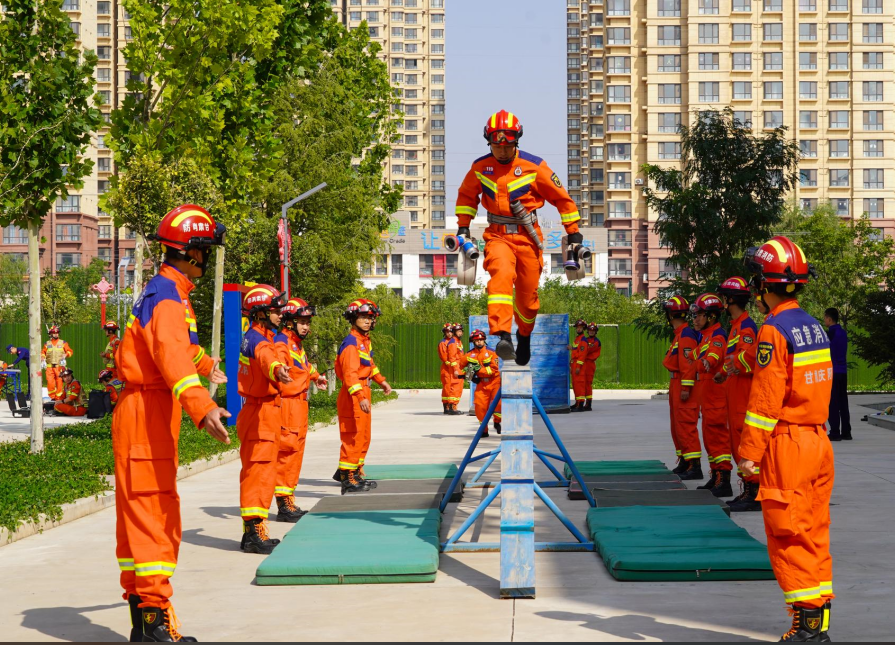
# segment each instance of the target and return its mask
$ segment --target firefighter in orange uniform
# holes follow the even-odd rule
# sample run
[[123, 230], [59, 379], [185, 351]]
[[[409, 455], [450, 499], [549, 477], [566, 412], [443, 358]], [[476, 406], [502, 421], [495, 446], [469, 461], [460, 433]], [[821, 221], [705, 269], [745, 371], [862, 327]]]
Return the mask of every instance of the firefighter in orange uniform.
[[463, 415], [464, 413], [458, 409], [462, 396], [465, 380], [465, 376], [462, 372], [461, 364], [465, 355], [463, 336], [463, 326], [458, 323], [453, 323], [452, 330], [454, 343], [448, 346], [450, 360], [453, 364], [453, 372], [451, 376], [450, 387], [450, 413], [453, 415]]
[[87, 409], [85, 404], [84, 395], [81, 384], [74, 378], [72, 370], [65, 368], [60, 374], [63, 384], [63, 393], [59, 401], [55, 404], [54, 409], [57, 414], [68, 416], [82, 416], [86, 415]]
[[368, 332], [381, 312], [374, 302], [364, 299], [358, 299], [349, 304], [343, 315], [351, 325], [351, 330], [340, 346], [335, 367], [336, 375], [342, 383], [337, 403], [341, 440], [338, 476], [342, 487], [342, 493], [367, 491], [370, 486], [363, 476], [363, 468], [365, 457], [370, 445], [372, 397], [369, 382], [371, 378], [381, 387], [386, 395], [391, 394], [391, 387], [375, 365]]
[[270, 538], [267, 526], [268, 513], [275, 491], [282, 421], [280, 385], [292, 383], [288, 366], [273, 342], [280, 322], [280, 310], [285, 304], [285, 295], [269, 285], [259, 284], [250, 288], [243, 297], [242, 310], [252, 325], [242, 339], [238, 377], [238, 392], [244, 399], [244, 405], [237, 417], [237, 431], [240, 441], [240, 456], [242, 467], [240, 474], [240, 514], [243, 521], [243, 534], [240, 547], [246, 553], [270, 554], [279, 541]]
[[42, 368], [46, 374], [49, 397], [54, 400], [62, 400], [64, 384], [61, 378], [61, 373], [65, 368], [67, 358], [72, 357], [73, 352], [68, 343], [59, 338], [59, 327], [55, 325], [49, 329], [50, 340], [46, 342], [41, 351]]
[[454, 377], [455, 366], [450, 359], [450, 345], [454, 344], [454, 340], [453, 327], [452, 323], [445, 323], [442, 330], [444, 338], [439, 343], [438, 350], [440, 361], [440, 378], [442, 385], [442, 394], [443, 414], [452, 414], [451, 399], [451, 383]]
[[596, 362], [599, 358], [601, 354], [601, 341], [597, 338], [598, 326], [596, 323], [590, 323], [587, 327], [587, 335], [585, 339], [588, 346], [587, 352], [585, 358], [585, 402], [584, 411], [592, 411], [593, 387], [593, 381], [596, 369]]
[[104, 359], [104, 368], [112, 371], [114, 379], [118, 377], [116, 365], [115, 355], [120, 344], [120, 340], [118, 336], [119, 327], [117, 323], [113, 321], [108, 321], [103, 326], [103, 331], [107, 334], [108, 342], [106, 347], [100, 356]]
[[[543, 236], [537, 221], [537, 211], [548, 201], [557, 208], [570, 243], [582, 244], [583, 237], [578, 230], [579, 212], [557, 175], [537, 156], [518, 150], [518, 143], [523, 133], [522, 125], [514, 114], [503, 110], [490, 117], [484, 129], [484, 136], [490, 147], [490, 153], [476, 160], [460, 185], [455, 212], [458, 219], [458, 234], [468, 238], [471, 220], [475, 217], [479, 203], [487, 210], [489, 225], [484, 234], [486, 245], [484, 267], [491, 277], [487, 287], [490, 334], [500, 336], [495, 352], [505, 360], [516, 360], [518, 365], [527, 365], [530, 359], [530, 337], [539, 307], [538, 286], [543, 267]], [[513, 347], [511, 327], [514, 316], [517, 324], [517, 347]]]
[[833, 371], [829, 340], [821, 324], [798, 306], [797, 295], [814, 273], [801, 248], [785, 237], [778, 236], [761, 246], [747, 251], [746, 264], [753, 276], [751, 285], [771, 310], [758, 333], [755, 369], [740, 446], [740, 467], [745, 474], [755, 474], [760, 463], [760, 489], [757, 500], [761, 501], [771, 563], [787, 604], [792, 605], [792, 627], [780, 640], [794, 642], [829, 642], [828, 630], [833, 597], [829, 528], [830, 524], [830, 501], [834, 479], [834, 456], [824, 425], [827, 418]]
[[[462, 358], [461, 367], [465, 368], [469, 365], [473, 373], [471, 381], [476, 385], [474, 399], [475, 413], [479, 422], [483, 421], [491, 403], [500, 391], [501, 381], [497, 354], [486, 347], [486, 335], [484, 331], [476, 329], [471, 333], [469, 338], [474, 347]], [[498, 403], [493, 414], [493, 425], [497, 434], [501, 434], [501, 402]], [[487, 426], [481, 437], [489, 437]]]
[[308, 359], [302, 343], [309, 333], [312, 319], [316, 314], [316, 309], [300, 298], [292, 298], [281, 311], [283, 328], [273, 339], [281, 355], [281, 361], [288, 366], [292, 382], [280, 385], [282, 420], [276, 476], [275, 494], [278, 510], [277, 521], [295, 523], [306, 513], [295, 505], [294, 491], [298, 483], [305, 449], [309, 415], [308, 394], [310, 383], [314, 382], [319, 387], [325, 388], [327, 384], [326, 378], [320, 375]]
[[[673, 330], [674, 337], [662, 365], [670, 372], [669, 398], [670, 418], [670, 429], [677, 456], [677, 465], [672, 471], [687, 480], [702, 479], [701, 460], [701, 447], [695, 418], [682, 419], [681, 410], [684, 403], [681, 399], [682, 377], [694, 360], [699, 341], [699, 334], [688, 325], [686, 318], [689, 312], [689, 303], [682, 295], [675, 295], [663, 304], [666, 319]], [[695, 402], [695, 397], [690, 397]]]
[[[735, 464], [739, 463], [739, 447], [755, 365], [756, 340], [758, 329], [746, 310], [751, 297], [749, 286], [744, 278], [736, 276], [727, 280], [719, 286], [718, 293], [726, 302], [726, 307], [732, 321], [723, 371], [716, 376], [717, 381], [726, 383], [728, 419], [731, 447]], [[756, 500], [759, 489], [758, 475], [745, 475], [738, 467], [738, 473], [742, 483], [742, 493], [728, 503], [731, 512], [761, 511], [761, 504]]]
[[200, 373], [215, 383], [226, 383], [226, 377], [198, 343], [195, 317], [189, 299], [194, 279], [204, 275], [212, 246], [223, 245], [224, 229], [203, 209], [194, 205], [182, 205], [164, 216], [153, 239], [161, 242], [165, 258], [160, 270], [147, 284], [134, 305], [117, 357], [119, 373], [126, 384], [113, 414], [112, 431], [116, 486], [117, 554], [122, 586], [130, 606], [132, 623], [131, 641], [182, 641], [170, 601], [172, 593], [170, 578], [176, 566], [181, 536], [180, 504], [176, 486], [178, 463], [177, 451], [183, 406], [194, 423], [220, 442], [231, 443], [222, 419], [231, 416], [216, 404], [198, 378]]
[[125, 384], [115, 377], [112, 371], [108, 369], [103, 369], [98, 376], [98, 380], [104, 387], [104, 391], [109, 393], [111, 404], [114, 410]]

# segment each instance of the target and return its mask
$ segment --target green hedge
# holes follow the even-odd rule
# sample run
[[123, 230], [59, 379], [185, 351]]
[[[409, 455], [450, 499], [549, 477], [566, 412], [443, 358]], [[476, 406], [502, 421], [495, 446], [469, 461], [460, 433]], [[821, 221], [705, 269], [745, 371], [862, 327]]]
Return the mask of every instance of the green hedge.
[[[42, 513], [52, 520], [58, 520], [62, 513], [61, 506], [81, 498], [95, 496], [112, 489], [104, 476], [114, 473], [111, 434], [111, 416], [99, 420], [62, 426], [45, 430], [45, 451], [39, 454], [29, 454], [29, 441], [18, 441], [0, 444], [0, 525], [13, 532], [21, 522], [37, 521]], [[225, 445], [213, 439], [203, 430], [198, 430], [184, 413], [179, 446], [180, 465], [209, 458], [239, 446], [235, 426], [230, 429], [231, 445]], [[321, 392], [310, 398], [309, 423], [330, 422], [336, 417], [336, 396]], [[373, 402], [397, 398], [396, 393], [386, 398], [379, 389], [373, 391]]]

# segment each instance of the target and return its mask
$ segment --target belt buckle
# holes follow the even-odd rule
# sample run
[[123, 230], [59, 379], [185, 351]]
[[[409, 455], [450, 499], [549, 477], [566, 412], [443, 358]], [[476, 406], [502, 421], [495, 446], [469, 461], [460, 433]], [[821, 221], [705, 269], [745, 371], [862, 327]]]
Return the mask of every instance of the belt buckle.
[[505, 230], [507, 234], [517, 234], [518, 232], [518, 225], [516, 224], [506, 224], [508, 225], [503, 225], [505, 226]]

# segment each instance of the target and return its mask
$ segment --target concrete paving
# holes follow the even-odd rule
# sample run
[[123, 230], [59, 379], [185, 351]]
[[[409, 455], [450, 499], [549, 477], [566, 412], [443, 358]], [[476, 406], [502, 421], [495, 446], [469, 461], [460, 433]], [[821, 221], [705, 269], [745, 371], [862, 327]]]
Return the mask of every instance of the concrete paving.
[[[184, 633], [214, 641], [747, 641], [776, 640], [789, 626], [782, 595], [775, 582], [624, 583], [611, 579], [599, 558], [593, 553], [541, 553], [536, 556], [537, 599], [498, 600], [499, 553], [443, 554], [437, 580], [432, 584], [259, 587], [253, 584], [254, 572], [262, 557], [240, 553], [237, 486], [239, 466], [237, 461], [179, 482], [185, 529], [173, 599]], [[114, 510], [110, 509], [0, 549], [0, 632], [5, 640], [123, 641], [129, 629], [128, 610], [121, 597], [114, 551]], [[859, 421], [866, 411], [859, 403], [895, 400], [895, 395], [851, 397], [855, 441], [835, 444], [837, 477], [832, 509], [836, 599], [831, 634], [834, 640], [892, 641], [895, 630], [892, 604], [895, 563], [891, 551], [895, 496], [895, 464], [892, 460], [895, 434]], [[572, 454], [579, 459], [671, 459], [666, 402], [649, 399], [652, 392], [608, 392], [599, 392], [594, 413], [552, 417]], [[396, 403], [376, 408], [370, 463], [459, 462], [476, 426], [472, 418], [443, 416], [436, 391], [409, 391]], [[339, 493], [331, 477], [337, 459], [338, 432], [333, 426], [310, 435], [298, 502], [306, 509], [322, 497]], [[483, 491], [470, 489], [462, 503], [448, 506], [443, 537], [451, 533], [475, 507]], [[537, 506], [537, 540], [568, 539], [564, 529], [541, 504]], [[497, 504], [469, 531], [473, 539], [496, 539], [500, 521]], [[548, 492], [575, 523], [583, 529], [587, 502], [569, 501], [560, 488]], [[760, 513], [734, 517], [756, 538], [765, 541]], [[535, 433], [539, 446], [550, 449], [549, 436], [536, 416]], [[280, 538], [291, 526], [272, 523], [272, 534]], [[484, 446], [498, 444], [493, 434]], [[541, 466], [538, 479], [549, 475]]]
[[[30, 440], [30, 418], [12, 415], [8, 403], [5, 399], [0, 401], [0, 442], [23, 440]], [[58, 417], [44, 414], [44, 428], [51, 428], [63, 425], [88, 421], [85, 417]]]

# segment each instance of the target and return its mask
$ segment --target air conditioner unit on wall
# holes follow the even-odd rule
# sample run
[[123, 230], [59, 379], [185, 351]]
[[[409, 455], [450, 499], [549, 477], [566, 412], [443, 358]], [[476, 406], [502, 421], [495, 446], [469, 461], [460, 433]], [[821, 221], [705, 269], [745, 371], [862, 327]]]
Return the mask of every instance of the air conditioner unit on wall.
[[643, 185], [643, 179], [639, 178], [635, 178], [634, 182], [636, 186], [637, 185]]

